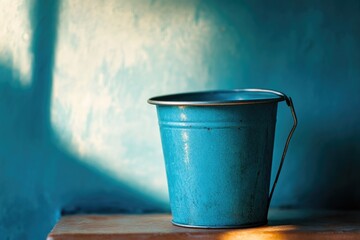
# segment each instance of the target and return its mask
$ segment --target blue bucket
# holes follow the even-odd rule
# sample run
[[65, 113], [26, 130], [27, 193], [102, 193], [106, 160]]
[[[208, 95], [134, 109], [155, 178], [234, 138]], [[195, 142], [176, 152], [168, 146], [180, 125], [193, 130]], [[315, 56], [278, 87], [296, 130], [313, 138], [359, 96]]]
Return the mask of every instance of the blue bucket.
[[[297, 124], [296, 115], [291, 98], [280, 92], [261, 89], [239, 89], [237, 90], [195, 92], [153, 97], [147, 101], [151, 104], [156, 105], [160, 128], [163, 151], [165, 162], [173, 224], [186, 227], [207, 228], [229, 228], [252, 227], [266, 224], [269, 204], [276, 185], [290, 140]], [[272, 188], [269, 195], [270, 180], [277, 110], [277, 103], [285, 100], [291, 110], [294, 120], [294, 124], [287, 139], [278, 171]]]

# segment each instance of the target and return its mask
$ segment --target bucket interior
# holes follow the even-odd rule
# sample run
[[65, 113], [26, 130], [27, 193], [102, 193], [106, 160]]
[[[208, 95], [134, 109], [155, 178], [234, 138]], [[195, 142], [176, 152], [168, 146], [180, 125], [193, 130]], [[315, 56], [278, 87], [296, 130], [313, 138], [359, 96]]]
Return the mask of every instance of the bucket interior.
[[174, 94], [155, 97], [148, 100], [149, 104], [162, 105], [225, 105], [248, 104], [270, 102], [278, 102], [284, 100], [284, 95], [280, 92], [275, 91], [271, 90], [259, 89], [237, 89], [235, 90], [207, 91], [201, 92], [194, 92]]

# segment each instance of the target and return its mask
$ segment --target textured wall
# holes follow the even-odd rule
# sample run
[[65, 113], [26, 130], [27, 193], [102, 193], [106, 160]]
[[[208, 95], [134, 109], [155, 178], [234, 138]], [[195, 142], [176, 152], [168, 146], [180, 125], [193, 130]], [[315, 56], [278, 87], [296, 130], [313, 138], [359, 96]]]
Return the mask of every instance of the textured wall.
[[[359, 173], [360, 145], [360, 94], [360, 1], [279, 1], [275, 2], [265, 1], [124, 1], [88, 1], [80, 0], [52, 1], [20, 0], [12, 1], [0, 0], [0, 105], [0, 239], [42, 239], [62, 212], [95, 211], [125, 211], [130, 212], [163, 211], [168, 209], [166, 183], [155, 109], [146, 104], [146, 99], [154, 95], [181, 91], [223, 88], [263, 87], [281, 90], [293, 97], [299, 117], [300, 124], [293, 141], [273, 201], [273, 206], [339, 208], [360, 208]], [[274, 164], [278, 163], [286, 135], [291, 125], [290, 114], [285, 106], [280, 106], [274, 157]]]

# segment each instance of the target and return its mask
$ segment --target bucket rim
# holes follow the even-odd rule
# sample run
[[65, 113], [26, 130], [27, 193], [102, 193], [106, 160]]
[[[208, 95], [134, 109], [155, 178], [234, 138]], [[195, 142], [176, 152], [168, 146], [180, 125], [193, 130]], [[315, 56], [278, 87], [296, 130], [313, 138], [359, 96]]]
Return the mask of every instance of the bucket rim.
[[[286, 95], [282, 92], [270, 89], [252, 88], [246, 88], [242, 89], [215, 90], [202, 91], [186, 92], [178, 93], [156, 96], [148, 99], [147, 102], [153, 105], [178, 106], [216, 106], [239, 105], [254, 104], [273, 103], [280, 102], [286, 100]], [[227, 99], [219, 97], [218, 99], [204, 100], [185, 100], [182, 98], [189, 98], [202, 95], [210, 95], [233, 94], [233, 95], [242, 93], [245, 94], [256, 94], [263, 95], [262, 97], [245, 99]], [[264, 96], [267, 94], [268, 97]]]

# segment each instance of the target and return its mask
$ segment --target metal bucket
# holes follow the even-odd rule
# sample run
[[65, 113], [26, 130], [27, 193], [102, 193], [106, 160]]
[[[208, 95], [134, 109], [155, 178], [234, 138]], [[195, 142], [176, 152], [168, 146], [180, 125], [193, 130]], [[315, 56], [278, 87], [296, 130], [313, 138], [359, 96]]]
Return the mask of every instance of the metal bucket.
[[[157, 108], [163, 151], [165, 162], [173, 224], [186, 227], [209, 228], [235, 228], [257, 226], [266, 224], [269, 205], [285, 156], [289, 142], [297, 124], [296, 116], [291, 98], [280, 92], [261, 89], [240, 89], [236, 90], [198, 92], [169, 95], [156, 97], [147, 100], [151, 104], [155, 104]], [[294, 120], [294, 124], [288, 136], [278, 171], [269, 196], [269, 191], [277, 107], [279, 101], [285, 101], [291, 109]]]

